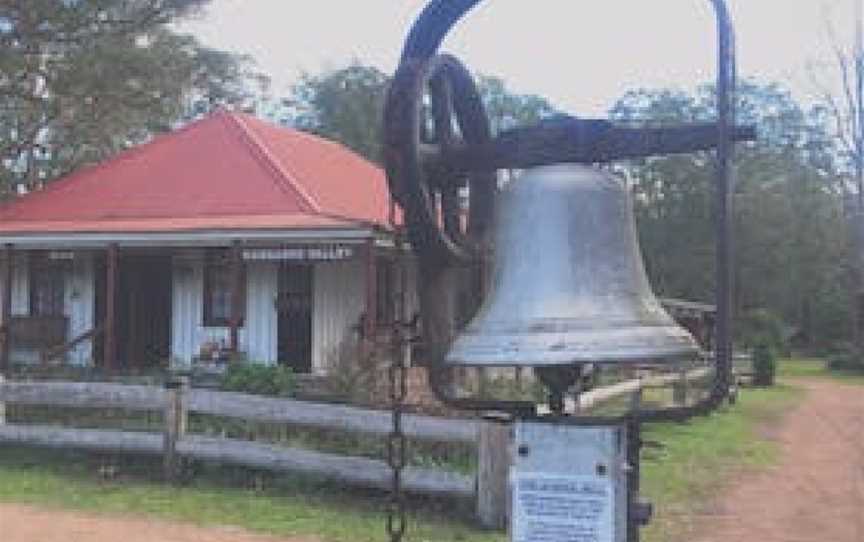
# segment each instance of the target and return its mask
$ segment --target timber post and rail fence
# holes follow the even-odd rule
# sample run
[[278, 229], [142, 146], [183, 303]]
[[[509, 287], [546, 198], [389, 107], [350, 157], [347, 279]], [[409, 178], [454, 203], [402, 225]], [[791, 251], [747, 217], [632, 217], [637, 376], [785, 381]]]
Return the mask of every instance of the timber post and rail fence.
[[[166, 479], [175, 480], [184, 459], [209, 461], [264, 470], [292, 472], [317, 476], [361, 487], [389, 489], [392, 475], [385, 461], [246, 440], [193, 434], [187, 431], [188, 417], [192, 413], [244, 420], [377, 436], [384, 440], [391, 430], [391, 417], [388, 411], [335, 404], [268, 397], [190, 387], [187, 377], [172, 377], [162, 386], [85, 382], [31, 381], [9, 381], [0, 376], [0, 444], [162, 457]], [[474, 500], [480, 524], [493, 528], [503, 527], [507, 511], [507, 478], [510, 460], [508, 448], [510, 426], [497, 421], [404, 414], [403, 431], [409, 439], [477, 446], [477, 472], [474, 476], [439, 469], [408, 466], [403, 473], [403, 489], [412, 493]], [[162, 412], [163, 433], [10, 423], [6, 405], [93, 409], [122, 409], [127, 411]], [[641, 398], [642, 389], [672, 384], [677, 386], [676, 401], [686, 400], [686, 381], [706, 376], [708, 369], [700, 369], [682, 375], [669, 375], [629, 380], [583, 393], [575, 407], [581, 411], [617, 397]]]

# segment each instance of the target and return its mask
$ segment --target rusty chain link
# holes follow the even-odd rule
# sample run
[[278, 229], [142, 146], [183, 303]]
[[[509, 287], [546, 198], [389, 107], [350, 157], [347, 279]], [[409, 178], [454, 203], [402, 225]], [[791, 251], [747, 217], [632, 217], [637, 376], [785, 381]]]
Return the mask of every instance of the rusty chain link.
[[[409, 347], [406, 299], [407, 271], [403, 260], [400, 266], [399, 316], [394, 319], [392, 342], [393, 346], [391, 363], [388, 369], [390, 404], [392, 415], [392, 429], [387, 439], [387, 460], [392, 472], [391, 494], [387, 512], [386, 530], [391, 542], [400, 542], [405, 534], [407, 523], [407, 516], [404, 496], [402, 492], [402, 472], [406, 465], [408, 443], [402, 427], [402, 416], [407, 395], [407, 351]], [[396, 245], [400, 261], [404, 257], [405, 249], [404, 241], [401, 232], [397, 234]]]

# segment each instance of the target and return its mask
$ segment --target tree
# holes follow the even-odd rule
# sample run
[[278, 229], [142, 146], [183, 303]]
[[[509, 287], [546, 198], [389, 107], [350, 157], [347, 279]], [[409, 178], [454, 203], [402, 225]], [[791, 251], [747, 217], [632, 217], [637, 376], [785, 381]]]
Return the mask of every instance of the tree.
[[240, 103], [251, 98], [253, 73], [250, 60], [203, 47], [191, 37], [175, 34], [166, 24], [202, 6], [206, 0], [111, 1], [107, 0], [46, 0], [22, 1], [0, 0], [0, 189], [0, 195], [9, 197], [24, 189], [33, 189], [85, 163], [99, 161], [122, 149], [142, 141], [180, 121], [219, 104]]
[[521, 126], [533, 124], [543, 119], [561, 114], [546, 98], [531, 94], [515, 94], [507, 88], [505, 81], [501, 78], [479, 74], [477, 78], [478, 89], [483, 100], [493, 133], [498, 133], [516, 126]]
[[844, 46], [838, 38], [833, 24], [826, 9], [825, 27], [829, 43], [832, 49], [836, 79], [826, 84], [826, 79], [835, 79], [835, 77], [813, 77], [820, 89], [825, 117], [833, 122], [834, 129], [833, 134], [838, 142], [838, 153], [844, 160], [844, 177], [843, 184], [847, 268], [845, 281], [848, 291], [846, 296], [851, 304], [853, 340], [858, 356], [864, 355], [864, 19], [860, 1], [854, 4], [854, 16], [855, 40], [851, 46]]
[[[374, 67], [367, 66], [355, 61], [349, 66], [317, 75], [305, 75], [293, 89], [291, 95], [282, 101], [282, 108], [273, 115], [281, 122], [338, 141], [373, 161], [381, 162], [380, 131], [385, 96], [390, 77]], [[478, 89], [486, 107], [493, 133], [497, 133], [513, 126], [532, 123], [557, 113], [556, 109], [544, 98], [533, 95], [522, 95], [511, 92], [502, 79], [480, 74], [476, 77]]]
[[[820, 339], [839, 341], [846, 330], [836, 324], [849, 316], [843, 298], [843, 265], [842, 203], [840, 175], [822, 109], [805, 110], [791, 98], [789, 92], [778, 84], [759, 85], [745, 80], [739, 87], [739, 122], [759, 125], [760, 140], [740, 147], [737, 156], [738, 180], [735, 193], [736, 266], [736, 313], [743, 318], [750, 310], [767, 308], [793, 326], [804, 344]], [[700, 154], [650, 158], [633, 162], [621, 170], [633, 184], [640, 239], [652, 283], [664, 295], [711, 301], [713, 290], [713, 229], [711, 223], [713, 168], [710, 154]], [[704, 87], [694, 94], [666, 90], [636, 90], [628, 93], [613, 106], [610, 115], [617, 122], [659, 124], [709, 120], [713, 113], [714, 95], [712, 87]]]
[[293, 88], [291, 96], [283, 101], [286, 109], [280, 120], [296, 127], [342, 143], [372, 161], [380, 162], [382, 157], [381, 140], [381, 122], [385, 95], [389, 77], [375, 67], [365, 66], [356, 61], [347, 67], [313, 76], [306, 73]]

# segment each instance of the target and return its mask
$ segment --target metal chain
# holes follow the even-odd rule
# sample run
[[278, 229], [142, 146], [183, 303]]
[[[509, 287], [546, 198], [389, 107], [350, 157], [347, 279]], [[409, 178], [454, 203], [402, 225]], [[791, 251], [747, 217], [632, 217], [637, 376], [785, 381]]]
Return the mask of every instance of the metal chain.
[[409, 348], [406, 297], [407, 273], [406, 266], [403, 260], [405, 245], [401, 234], [397, 234], [396, 247], [400, 264], [399, 316], [394, 320], [392, 361], [388, 370], [390, 403], [392, 415], [392, 429], [387, 441], [387, 460], [392, 472], [392, 480], [391, 495], [387, 513], [386, 529], [391, 542], [400, 542], [405, 534], [407, 523], [405, 500], [402, 491], [402, 472], [406, 465], [407, 449], [407, 440], [403, 432], [402, 416], [407, 395], [407, 374], [406, 361]]

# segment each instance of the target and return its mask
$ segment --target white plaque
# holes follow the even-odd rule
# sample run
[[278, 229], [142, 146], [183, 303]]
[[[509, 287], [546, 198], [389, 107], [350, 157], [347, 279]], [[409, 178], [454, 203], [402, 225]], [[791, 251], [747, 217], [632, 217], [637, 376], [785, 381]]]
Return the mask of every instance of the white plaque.
[[512, 480], [513, 498], [511, 533], [513, 542], [614, 542], [613, 536], [615, 491], [613, 482], [607, 477], [580, 475], [551, 475], [547, 473], [527, 472], [515, 472]]

